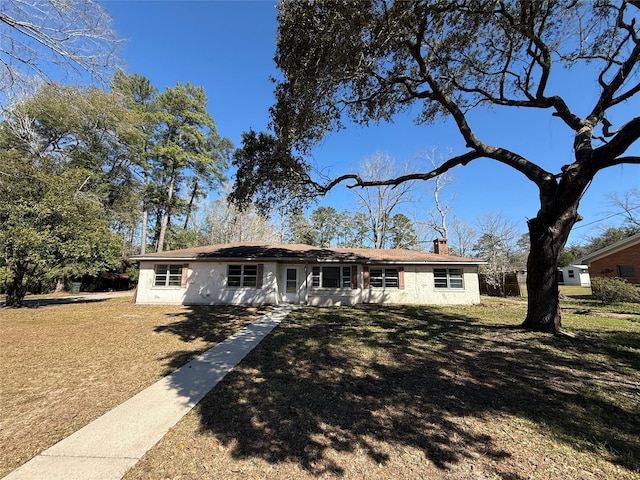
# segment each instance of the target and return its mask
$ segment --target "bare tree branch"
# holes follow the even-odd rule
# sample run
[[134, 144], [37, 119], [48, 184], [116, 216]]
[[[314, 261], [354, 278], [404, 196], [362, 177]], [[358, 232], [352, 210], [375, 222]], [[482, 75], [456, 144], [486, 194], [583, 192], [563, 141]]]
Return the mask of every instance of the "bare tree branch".
[[594, 167], [598, 170], [625, 163], [638, 163], [637, 158], [633, 156], [627, 157], [619, 157], [635, 142], [640, 138], [640, 117], [636, 117], [620, 128], [614, 137], [606, 144], [594, 149], [592, 160]]
[[621, 193], [617, 192], [613, 192], [608, 195], [608, 202], [615, 210], [610, 215], [624, 215], [626, 223], [635, 228], [640, 228], [640, 189], [636, 188], [631, 189]]
[[103, 8], [96, 2], [89, 0], [4, 0], [0, 13], [0, 92], [5, 93], [25, 76], [34, 75], [48, 81], [69, 74], [80, 76], [86, 73], [94, 79], [106, 81], [120, 63], [115, 52], [120, 43], [115, 32], [111, 27], [111, 19]]
[[[415, 182], [404, 182], [400, 185], [376, 185], [361, 189], [352, 190], [358, 198], [360, 206], [366, 210], [366, 214], [370, 229], [372, 243], [376, 249], [385, 247], [389, 236], [392, 217], [397, 208], [402, 204], [413, 201], [410, 194]], [[395, 172], [395, 161], [383, 152], [378, 152], [363, 163], [360, 168], [366, 181], [375, 181], [393, 176]], [[404, 171], [409, 170], [406, 165]]]

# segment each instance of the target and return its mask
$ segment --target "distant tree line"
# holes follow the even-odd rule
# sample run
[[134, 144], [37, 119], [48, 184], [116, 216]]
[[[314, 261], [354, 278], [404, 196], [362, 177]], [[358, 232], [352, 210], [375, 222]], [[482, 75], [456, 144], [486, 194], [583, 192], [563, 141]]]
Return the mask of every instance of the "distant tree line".
[[285, 239], [292, 243], [301, 243], [323, 247], [378, 248], [392, 248], [421, 249], [420, 242], [412, 221], [405, 214], [397, 213], [385, 220], [387, 226], [382, 233], [371, 225], [372, 218], [363, 212], [346, 210], [339, 212], [334, 207], [317, 207], [307, 218], [299, 213], [292, 216], [288, 221], [287, 235]]
[[[3, 108], [0, 126], [0, 288], [6, 292], [8, 305], [19, 305], [27, 292], [60, 287], [70, 280], [111, 270], [125, 271], [130, 253], [248, 240], [302, 242], [320, 246], [369, 246], [377, 248], [425, 248], [429, 234], [448, 237], [453, 254], [487, 258], [487, 272], [497, 277], [521, 265], [529, 243], [512, 223], [492, 213], [479, 220], [476, 228], [455, 218], [447, 224], [449, 209], [438, 193], [450, 180], [445, 173], [455, 162], [433, 164], [435, 177], [434, 197], [435, 209], [423, 224], [397, 211], [400, 204], [408, 202], [417, 177], [401, 171], [398, 183], [381, 181], [396, 176], [388, 155], [377, 153], [362, 166], [357, 184], [370, 186], [357, 191], [357, 210], [339, 212], [330, 207], [319, 207], [308, 216], [280, 204], [284, 185], [294, 200], [316, 190], [329, 191], [311, 179], [304, 159], [292, 157], [285, 145], [266, 134], [245, 133], [242, 148], [234, 151], [231, 142], [218, 134], [214, 120], [206, 111], [207, 99], [203, 88], [186, 83], [159, 92], [145, 76], [114, 73], [118, 41], [105, 11], [96, 2], [69, 0], [30, 3], [6, 1], [0, 19], [6, 27], [0, 35], [5, 46], [0, 53], [0, 104]], [[640, 231], [640, 191], [636, 189], [610, 195], [610, 204], [626, 219], [622, 227], [610, 228], [581, 245], [565, 247], [555, 262], [560, 265], [573, 263], [582, 256]], [[229, 205], [225, 194], [198, 213], [198, 207], [207, 195], [223, 184], [229, 160], [239, 172], [229, 198], [237, 205]], [[84, 73], [97, 80], [111, 79], [109, 89], [58, 85], [51, 77], [69, 73], [80, 78]], [[623, 87], [626, 73], [601, 84], [607, 95]], [[367, 102], [374, 118], [385, 117], [384, 103]], [[615, 20], [632, 31], [625, 21], [626, 4], [620, 6]], [[615, 47], [606, 70], [619, 63], [617, 57], [624, 49]], [[275, 206], [282, 208], [276, 220], [260, 213]], [[304, 94], [280, 97], [282, 107], [290, 100], [305, 100]], [[578, 120], [562, 109], [563, 118], [577, 128]], [[339, 62], [357, 58], [358, 68], [370, 64], [351, 54]], [[285, 34], [288, 15], [283, 9], [280, 29]], [[639, 55], [635, 48], [627, 66], [633, 67]], [[524, 104], [538, 108], [538, 95]], [[467, 90], [494, 100], [485, 90]], [[285, 42], [278, 46], [283, 52], [296, 42]], [[294, 20], [292, 32], [299, 41], [299, 31]], [[265, 176], [271, 178], [270, 184], [255, 182]], [[628, 96], [638, 93], [637, 86], [629, 89]], [[636, 36], [622, 37], [620, 46]], [[458, 164], [472, 160], [464, 154]], [[563, 168], [563, 174], [573, 174], [571, 168]], [[311, 15], [303, 7], [298, 14]], [[334, 49], [318, 50], [333, 55]], [[389, 57], [382, 57], [386, 69]], [[527, 89], [528, 81], [517, 85]], [[331, 27], [342, 28], [340, 21]], [[324, 62], [306, 62], [318, 66]]]
[[[249, 241], [304, 243], [324, 247], [355, 247], [428, 249], [436, 236], [449, 236], [450, 253], [487, 259], [486, 274], [496, 282], [508, 271], [523, 269], [528, 245], [521, 232], [500, 214], [489, 214], [477, 221], [474, 227], [455, 218], [448, 226], [446, 217], [452, 209], [439, 197], [441, 187], [437, 184], [434, 191], [435, 212], [424, 224], [398, 211], [400, 205], [413, 203], [411, 188], [402, 189], [374, 186], [358, 192], [353, 210], [338, 211], [332, 207], [320, 206], [305, 216], [301, 210], [282, 208], [280, 216], [268, 218], [256, 206], [239, 207], [227, 201], [228, 184], [224, 175], [230, 161], [243, 153], [217, 133], [215, 122], [206, 111], [207, 99], [203, 88], [181, 83], [160, 93], [146, 77], [119, 72], [113, 77], [111, 89], [85, 88], [49, 83], [5, 109], [0, 126], [0, 252], [0, 289], [6, 293], [8, 305], [19, 305], [27, 291], [37, 292], [65, 286], [69, 281], [110, 271], [127, 271], [129, 254], [210, 244]], [[566, 247], [560, 257], [560, 265], [575, 262], [579, 257], [639, 231], [640, 194], [633, 190], [610, 196], [610, 205], [626, 218], [624, 226], [609, 229], [583, 245]], [[378, 152], [362, 168], [373, 179], [385, 173], [392, 160]], [[206, 196], [214, 189], [222, 189], [221, 196], [198, 210]]]

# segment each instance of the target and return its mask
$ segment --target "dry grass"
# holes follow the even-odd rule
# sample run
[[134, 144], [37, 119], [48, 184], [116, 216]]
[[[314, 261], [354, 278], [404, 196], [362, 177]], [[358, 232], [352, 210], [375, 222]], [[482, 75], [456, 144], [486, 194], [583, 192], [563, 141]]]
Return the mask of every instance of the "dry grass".
[[[555, 337], [510, 329], [524, 318], [525, 299], [483, 299], [483, 305], [464, 307], [409, 307], [405, 306], [297, 309], [179, 423], [127, 474], [126, 479], [301, 479], [322, 478], [363, 479], [640, 479], [640, 317], [631, 306], [619, 306], [627, 316], [613, 315], [585, 299], [565, 300], [564, 324], [573, 337]], [[0, 474], [134, 393], [240, 326], [245, 310], [216, 308], [142, 307], [116, 301], [18, 311], [2, 310], [0, 360], [7, 369], [2, 380], [0, 452], [4, 468]], [[91, 358], [104, 358], [90, 368], [85, 365]], [[4, 406], [5, 391], [11, 395], [11, 405]]]
[[613, 319], [602, 326], [589, 317], [565, 315], [577, 338], [545, 336], [504, 327], [522, 321], [525, 306], [522, 300], [484, 299], [486, 305], [460, 308], [369, 307], [299, 310], [293, 313], [127, 474], [126, 479], [301, 479], [324, 478], [361, 479], [635, 479], [640, 478], [640, 419], [637, 414], [640, 403], [640, 324]]
[[206, 308], [132, 305], [127, 297], [109, 300], [18, 309], [0, 308], [0, 467], [0, 477], [146, 387], [187, 361], [257, 318], [261, 310], [229, 307]]

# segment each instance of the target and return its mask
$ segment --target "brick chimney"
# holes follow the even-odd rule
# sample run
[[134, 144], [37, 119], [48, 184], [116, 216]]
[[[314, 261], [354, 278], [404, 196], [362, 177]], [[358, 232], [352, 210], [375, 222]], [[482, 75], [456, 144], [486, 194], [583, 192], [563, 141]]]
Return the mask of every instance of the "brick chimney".
[[448, 255], [448, 251], [447, 240], [446, 238], [438, 238], [433, 241], [434, 246], [432, 251], [436, 254], [443, 255]]

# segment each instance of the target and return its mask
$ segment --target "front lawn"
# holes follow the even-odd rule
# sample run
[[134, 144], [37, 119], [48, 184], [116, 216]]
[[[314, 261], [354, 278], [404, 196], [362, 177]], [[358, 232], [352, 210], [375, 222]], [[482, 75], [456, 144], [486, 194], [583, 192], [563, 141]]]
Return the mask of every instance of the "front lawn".
[[[294, 312], [127, 474], [126, 479], [256, 479], [270, 478], [516, 479], [640, 479], [640, 312], [631, 304], [605, 308], [581, 294], [563, 300], [563, 322], [568, 335], [557, 337], [511, 329], [525, 318], [526, 299], [482, 298], [482, 305], [460, 307], [364, 306], [352, 308], [304, 308]], [[235, 307], [132, 306], [126, 298], [65, 305], [0, 310], [0, 477], [261, 315], [266, 310]]]
[[294, 312], [127, 474], [126, 479], [188, 478], [244, 479], [379, 478], [402, 479], [561, 479], [640, 479], [640, 323], [637, 316], [608, 316], [603, 308], [592, 304], [590, 315], [578, 312], [580, 300], [567, 299], [564, 322], [570, 335], [559, 337], [524, 332], [510, 328], [523, 320], [527, 303], [522, 299], [496, 299], [483, 297], [483, 305], [464, 307], [406, 307], [306, 308]]
[[16, 309], [0, 308], [0, 478], [39, 453], [129, 398], [194, 357], [259, 317], [265, 309], [230, 307], [196, 307], [131, 305], [129, 297], [114, 299]]

